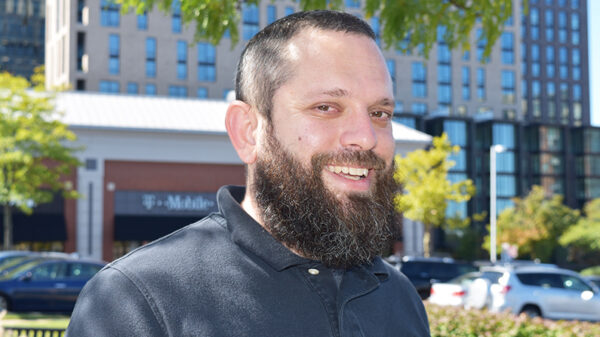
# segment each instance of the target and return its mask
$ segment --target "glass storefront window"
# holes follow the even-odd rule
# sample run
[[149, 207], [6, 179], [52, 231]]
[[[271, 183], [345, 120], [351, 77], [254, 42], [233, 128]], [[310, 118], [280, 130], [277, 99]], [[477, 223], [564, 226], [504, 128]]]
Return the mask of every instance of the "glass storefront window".
[[584, 131], [584, 146], [585, 152], [590, 153], [600, 153], [600, 129], [589, 129]]
[[498, 173], [513, 173], [516, 171], [515, 166], [515, 152], [506, 151], [505, 152], [499, 153], [497, 154], [496, 161], [496, 168]]
[[552, 194], [559, 194], [564, 195], [564, 184], [562, 179], [555, 177], [542, 177], [541, 180], [541, 185], [547, 193]]
[[463, 146], [467, 145], [467, 137], [466, 122], [462, 121], [458, 121], [446, 120], [444, 123], [444, 132], [446, 132], [452, 145], [456, 145]]
[[515, 128], [513, 124], [503, 123], [497, 123], [493, 125], [492, 134], [493, 132], [493, 144], [500, 144], [504, 146], [509, 149], [514, 149], [515, 145]]
[[467, 164], [466, 151], [462, 149], [457, 153], [454, 153], [450, 155], [448, 159], [455, 162], [454, 166], [450, 168], [450, 171], [466, 171], [467, 169]]
[[560, 129], [556, 127], [540, 127], [539, 131], [540, 133], [540, 144], [541, 150], [550, 151], [563, 151], [563, 138], [562, 133]]
[[547, 154], [541, 154], [540, 157], [540, 162], [541, 172], [539, 173], [546, 174], [560, 174], [564, 173], [564, 162], [560, 156], [553, 155]]
[[512, 197], [516, 195], [516, 179], [514, 175], [497, 175], [496, 186], [497, 196], [502, 197]]

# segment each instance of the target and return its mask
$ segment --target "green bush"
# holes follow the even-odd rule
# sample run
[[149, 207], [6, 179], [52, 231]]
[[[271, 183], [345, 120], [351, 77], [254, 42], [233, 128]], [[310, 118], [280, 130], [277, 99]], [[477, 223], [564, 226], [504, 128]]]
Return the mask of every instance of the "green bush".
[[574, 336], [593, 337], [600, 337], [600, 324], [596, 323], [573, 321], [554, 321], [537, 318], [531, 319], [523, 315], [517, 316], [507, 313], [493, 313], [483, 310], [467, 310], [462, 308], [444, 307], [426, 303], [426, 309], [428, 313], [432, 337], [440, 337], [444, 336], [461, 337], [496, 336], [505, 337], [570, 337]]
[[593, 266], [595, 267], [590, 267], [585, 269], [580, 272], [581, 275], [586, 276], [600, 275], [600, 266]]

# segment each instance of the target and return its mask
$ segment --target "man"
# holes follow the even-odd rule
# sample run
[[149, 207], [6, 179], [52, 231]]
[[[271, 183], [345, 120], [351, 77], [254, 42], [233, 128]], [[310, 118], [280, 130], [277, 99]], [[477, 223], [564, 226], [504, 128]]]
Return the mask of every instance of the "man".
[[236, 78], [236, 100], [230, 104], [226, 117], [226, 126], [234, 148], [248, 168], [247, 188], [226, 186], [218, 191], [219, 212], [141, 248], [112, 263], [89, 282], [80, 295], [67, 332], [68, 336], [380, 336], [429, 336], [426, 313], [416, 292], [407, 279], [376, 256], [388, 243], [394, 216], [392, 199], [396, 188], [393, 178], [394, 141], [391, 126], [394, 103], [391, 79], [372, 31], [365, 22], [351, 15], [332, 11], [314, 11], [294, 14], [277, 21], [260, 32], [249, 42], [241, 57]]

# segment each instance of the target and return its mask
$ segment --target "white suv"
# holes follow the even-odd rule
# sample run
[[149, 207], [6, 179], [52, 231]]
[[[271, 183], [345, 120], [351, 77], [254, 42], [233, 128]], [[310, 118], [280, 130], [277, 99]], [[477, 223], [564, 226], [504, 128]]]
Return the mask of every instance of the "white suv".
[[491, 311], [502, 311], [509, 310], [515, 314], [524, 313], [530, 316], [540, 316], [553, 319], [570, 319], [600, 321], [600, 291], [596, 286], [586, 281], [575, 272], [555, 267], [524, 265], [526, 266], [490, 266], [481, 268], [481, 272], [502, 275], [489, 287], [489, 298], [488, 305]]

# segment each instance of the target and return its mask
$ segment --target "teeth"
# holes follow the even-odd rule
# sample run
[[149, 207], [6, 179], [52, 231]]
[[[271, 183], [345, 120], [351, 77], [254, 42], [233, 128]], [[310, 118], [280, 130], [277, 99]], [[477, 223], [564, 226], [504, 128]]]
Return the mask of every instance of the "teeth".
[[368, 169], [366, 168], [360, 168], [341, 166], [337, 166], [329, 165], [325, 167], [331, 172], [336, 173], [338, 173], [336, 174], [342, 173], [346, 175], [352, 179], [357, 180], [361, 178], [359, 177], [366, 177], [368, 174]]

